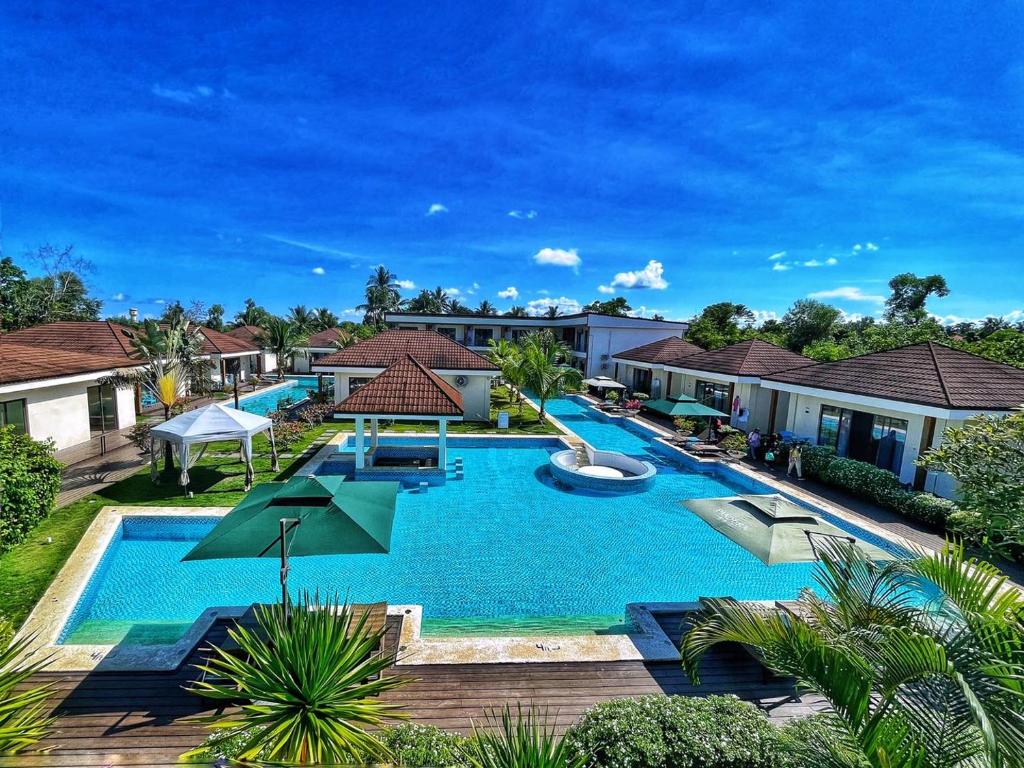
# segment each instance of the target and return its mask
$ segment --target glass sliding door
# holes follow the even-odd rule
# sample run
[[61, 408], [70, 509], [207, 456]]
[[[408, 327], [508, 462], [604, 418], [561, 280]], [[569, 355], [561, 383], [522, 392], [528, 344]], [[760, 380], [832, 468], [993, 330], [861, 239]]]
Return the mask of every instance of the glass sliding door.
[[0, 402], [0, 427], [13, 426], [18, 433], [27, 434], [26, 402], [23, 398], [4, 402]]
[[731, 413], [730, 390], [730, 385], [728, 384], [697, 380], [695, 387], [695, 399], [707, 406], [715, 409], [726, 414]]
[[831, 406], [822, 405], [818, 430], [818, 445], [834, 447], [837, 456], [846, 457], [869, 463], [898, 474], [901, 470], [908, 425], [906, 420]]
[[90, 433], [99, 434], [117, 430], [115, 389], [109, 385], [98, 385], [87, 388], [88, 405], [90, 426]]

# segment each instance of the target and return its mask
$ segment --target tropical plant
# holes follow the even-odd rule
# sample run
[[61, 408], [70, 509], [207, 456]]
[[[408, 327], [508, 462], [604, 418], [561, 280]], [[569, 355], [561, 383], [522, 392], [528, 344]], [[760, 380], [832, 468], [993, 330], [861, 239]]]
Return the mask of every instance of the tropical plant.
[[404, 677], [380, 675], [392, 661], [377, 650], [384, 632], [367, 627], [367, 613], [355, 618], [350, 607], [336, 600], [320, 606], [318, 595], [304, 594], [287, 619], [281, 605], [257, 607], [258, 630], [236, 625], [228, 633], [243, 653], [236, 655], [213, 646], [211, 659], [199, 668], [208, 674], [190, 684], [190, 691], [222, 703], [243, 701], [238, 711], [217, 713], [195, 719], [215, 731], [205, 745], [188, 754], [198, 754], [233, 741], [236, 752], [230, 758], [304, 764], [348, 763], [390, 759], [391, 753], [372, 731], [390, 720], [403, 719], [399, 706], [381, 701], [379, 695], [407, 683]]
[[251, 298], [246, 298], [244, 304], [244, 309], [236, 314], [234, 320], [234, 325], [239, 326], [247, 325], [250, 326], [262, 326], [270, 316], [270, 313], [264, 308], [260, 306]]
[[516, 399], [521, 415], [523, 406], [523, 396], [521, 390], [524, 385], [523, 351], [520, 347], [505, 339], [492, 339], [487, 340], [489, 348], [487, 354], [488, 359], [500, 369], [503, 378], [510, 388], [510, 394]]
[[315, 313], [310, 311], [305, 305], [297, 305], [289, 310], [288, 321], [297, 329], [299, 333], [308, 336], [315, 328]]
[[495, 316], [499, 313], [497, 309], [492, 303], [487, 300], [482, 300], [475, 311], [477, 314]]
[[523, 385], [534, 393], [539, 401], [539, 419], [543, 422], [545, 418], [547, 400], [560, 396], [569, 388], [578, 388], [582, 383], [582, 376], [579, 371], [565, 364], [570, 355], [569, 348], [549, 331], [541, 331], [528, 334], [522, 341], [522, 367]]
[[337, 328], [340, 324], [340, 318], [327, 307], [321, 307], [316, 309], [312, 313], [313, 321], [312, 330], [318, 332]]
[[551, 319], [558, 317], [561, 313], [558, 306], [552, 304], [547, 307], [543, 315], [544, 318]]
[[53, 441], [36, 441], [14, 425], [0, 426], [0, 553], [24, 540], [35, 526], [49, 515], [60, 491], [63, 466], [55, 457]]
[[587, 312], [591, 312], [608, 315], [625, 316], [632, 308], [625, 297], [620, 296], [613, 299], [604, 301], [596, 300], [585, 306], [583, 310]]
[[278, 362], [278, 378], [282, 379], [286, 365], [291, 365], [291, 360], [300, 348], [306, 344], [307, 336], [296, 325], [285, 319], [277, 317], [270, 317], [263, 326], [263, 340], [266, 350], [275, 354]]
[[965, 557], [962, 546], [949, 544], [942, 551], [879, 565], [853, 544], [836, 542], [819, 547], [821, 559], [814, 572], [819, 594], [804, 589], [796, 608], [785, 612], [757, 607], [728, 598], [706, 599], [705, 607], [681, 643], [682, 664], [692, 680], [699, 682], [699, 661], [711, 647], [723, 642], [739, 642], [752, 650], [766, 667], [781, 675], [794, 677], [799, 688], [820, 695], [828, 705], [831, 737], [802, 745], [808, 766], [849, 766], [850, 753], [878, 768], [945, 768], [949, 766], [998, 766], [1018, 764], [1024, 740], [1024, 596], [1007, 586], [1005, 577], [992, 565]]
[[435, 726], [412, 723], [405, 723], [383, 729], [380, 734], [381, 741], [392, 751], [396, 764], [405, 768], [462, 768], [469, 765], [467, 754], [468, 739], [460, 734], [444, 731]]
[[554, 727], [546, 724], [548, 719], [545, 713], [524, 712], [520, 704], [514, 716], [507, 704], [500, 713], [490, 712], [486, 718], [486, 728], [478, 729], [474, 723], [473, 738], [467, 744], [468, 759], [473, 768], [584, 768], [588, 763], [589, 755], [574, 750], [566, 740], [556, 735]]
[[528, 313], [525, 307], [521, 305], [513, 305], [505, 314], [505, 316], [523, 318], [528, 316]]
[[207, 327], [217, 331], [223, 331], [224, 327], [224, 314], [225, 310], [222, 304], [215, 303], [208, 308], [204, 324]]
[[452, 315], [469, 315], [474, 313], [471, 308], [465, 305], [457, 299], [452, 298], [448, 302], [448, 313]]
[[421, 289], [419, 294], [408, 302], [408, 310], [412, 312], [437, 315], [446, 313], [450, 310], [451, 304], [450, 296], [439, 286], [432, 291], [427, 289]]
[[673, 424], [676, 430], [686, 435], [691, 435], [697, 430], [698, 426], [696, 419], [689, 417], [675, 417], [673, 420]]
[[383, 265], [378, 265], [367, 280], [365, 290], [365, 302], [356, 308], [364, 312], [364, 324], [379, 326], [383, 324], [386, 313], [399, 310], [403, 303], [400, 294], [400, 287], [397, 281], [397, 276]]
[[44, 715], [46, 708], [46, 700], [52, 691], [50, 684], [26, 688], [25, 684], [31, 677], [44, 669], [49, 659], [26, 663], [20, 661], [35, 638], [28, 636], [9, 644], [0, 644], [0, 754], [15, 754], [22, 752], [36, 744], [50, 733], [55, 718]]

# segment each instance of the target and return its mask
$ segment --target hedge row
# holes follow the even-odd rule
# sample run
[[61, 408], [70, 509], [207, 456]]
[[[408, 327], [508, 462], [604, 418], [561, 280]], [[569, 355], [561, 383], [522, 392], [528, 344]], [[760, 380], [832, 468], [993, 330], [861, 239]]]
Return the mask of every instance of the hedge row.
[[868, 463], [836, 456], [832, 448], [823, 446], [809, 446], [802, 449], [802, 468], [806, 475], [897, 512], [905, 516], [939, 528], [945, 528], [948, 517], [958, 510], [953, 501], [927, 493], [905, 490], [896, 474]]
[[54, 458], [54, 448], [52, 442], [39, 442], [19, 432], [12, 426], [0, 428], [0, 552], [5, 551], [24, 540], [35, 526], [50, 513], [61, 487], [62, 464]]

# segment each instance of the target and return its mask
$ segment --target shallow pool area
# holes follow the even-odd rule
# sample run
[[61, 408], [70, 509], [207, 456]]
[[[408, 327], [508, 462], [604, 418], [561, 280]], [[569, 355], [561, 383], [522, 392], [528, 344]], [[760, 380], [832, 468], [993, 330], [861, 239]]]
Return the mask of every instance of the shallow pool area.
[[[287, 376], [282, 381], [282, 386], [277, 386], [267, 391], [254, 393], [246, 396], [239, 396], [239, 408], [244, 411], [264, 416], [271, 412], [278, 410], [284, 405], [293, 405], [306, 398], [308, 390], [317, 390], [317, 376]], [[228, 405], [233, 405], [233, 399], [225, 401]]]
[[[423, 605], [423, 635], [600, 633], [622, 632], [628, 602], [686, 602], [710, 595], [731, 595], [740, 599], [792, 599], [811, 582], [811, 563], [791, 563], [768, 566], [684, 508], [682, 500], [771, 490], [752, 488], [750, 481], [726, 469], [703, 473], [684, 466], [639, 425], [600, 416], [575, 397], [548, 402], [548, 411], [596, 448], [619, 451], [653, 464], [658, 471], [649, 488], [636, 494], [612, 495], [565, 487], [554, 480], [548, 468], [550, 455], [566, 446], [556, 438], [449, 437], [449, 468], [444, 486], [399, 491], [391, 552], [384, 555], [353, 555], [293, 558], [290, 584], [294, 592], [316, 589], [354, 601]], [[278, 596], [278, 563], [274, 558], [185, 562], [180, 558], [214, 526], [216, 517], [125, 517], [62, 634], [62, 643], [166, 643], [178, 638], [206, 608], [276, 600]], [[893, 545], [862, 531], [851, 531], [884, 547]], [[458, 480], [451, 465], [461, 457], [464, 473]], [[383, 438], [408, 443], [422, 437]]]

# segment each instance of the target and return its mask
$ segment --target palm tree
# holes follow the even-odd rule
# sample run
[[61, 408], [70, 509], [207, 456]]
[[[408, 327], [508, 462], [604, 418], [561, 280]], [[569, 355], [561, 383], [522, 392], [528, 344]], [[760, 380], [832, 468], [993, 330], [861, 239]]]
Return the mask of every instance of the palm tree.
[[555, 305], [549, 305], [545, 311], [543, 317], [550, 319], [555, 318], [559, 316], [560, 312], [559, 308]]
[[313, 311], [313, 331], [323, 331], [338, 327], [341, 322], [338, 316], [326, 307], [321, 307]]
[[476, 310], [477, 314], [494, 316], [498, 314], [497, 308], [492, 305], [488, 300], [482, 300]]
[[524, 712], [521, 705], [517, 706], [517, 711], [514, 716], [507, 703], [500, 713], [489, 712], [487, 716], [487, 727], [483, 729], [473, 728], [473, 738], [467, 743], [467, 756], [472, 768], [583, 768], [592, 762], [589, 755], [576, 752], [567, 740], [556, 735], [554, 727], [544, 724], [549, 718], [546, 713], [536, 714], [532, 711]]
[[28, 688], [23, 684], [47, 666], [45, 660], [27, 664], [19, 664], [31, 645], [34, 637], [24, 637], [5, 648], [0, 642], [0, 754], [15, 754], [30, 748], [49, 734], [55, 718], [44, 715], [47, 708], [46, 700], [53, 690], [50, 684]]
[[303, 305], [298, 305], [291, 308], [288, 317], [289, 321], [298, 329], [300, 333], [308, 335], [313, 330], [315, 322], [315, 315]]
[[448, 313], [454, 315], [468, 315], [473, 313], [470, 307], [463, 304], [458, 300], [453, 298], [448, 301]]
[[356, 307], [364, 312], [364, 323], [378, 326], [383, 324], [385, 313], [399, 310], [402, 305], [400, 293], [400, 287], [397, 282], [397, 276], [383, 265], [378, 265], [367, 281], [365, 291], [366, 302]]
[[244, 309], [235, 315], [234, 322], [236, 326], [248, 325], [253, 326], [261, 326], [270, 314], [262, 307], [258, 306], [252, 298], [246, 298]]
[[278, 362], [278, 378], [282, 379], [286, 363], [290, 366], [290, 362], [300, 347], [304, 346], [307, 340], [306, 335], [293, 323], [286, 319], [271, 316], [265, 323], [263, 327], [263, 340], [266, 350], [274, 353]]
[[542, 331], [528, 334], [522, 342], [522, 384], [535, 394], [539, 401], [539, 419], [544, 422], [546, 401], [564, 394], [567, 389], [581, 386], [582, 376], [579, 371], [565, 364], [570, 355], [569, 347], [556, 339], [550, 331]]
[[510, 394], [516, 398], [519, 406], [520, 415], [522, 413], [523, 401], [521, 390], [524, 380], [523, 353], [521, 348], [506, 339], [500, 339], [496, 340], [492, 338], [488, 342], [489, 348], [487, 354], [488, 359], [500, 369], [502, 377], [509, 386]]
[[510, 317], [527, 317], [528, 313], [525, 307], [521, 305], [513, 305], [507, 312], [506, 310], [505, 316]]
[[699, 661], [708, 649], [721, 642], [739, 642], [752, 649], [767, 669], [796, 679], [799, 688], [820, 695], [828, 704], [828, 738], [810, 740], [801, 745], [807, 765], [936, 768], [948, 766], [999, 766], [1017, 764], [1024, 746], [1024, 599], [993, 565], [965, 558], [962, 546], [948, 544], [943, 551], [882, 565], [875, 563], [854, 545], [845, 542], [823, 546], [815, 577], [821, 596], [806, 589], [792, 611], [763, 610], [729, 598], [709, 599], [694, 626], [684, 636], [681, 652], [683, 666], [692, 680], [699, 681]]
[[406, 684], [406, 678], [380, 674], [391, 665], [391, 659], [378, 651], [384, 631], [372, 631], [367, 625], [367, 613], [356, 619], [348, 606], [336, 602], [321, 606], [317, 596], [304, 595], [287, 619], [281, 605], [257, 607], [258, 631], [238, 626], [228, 632], [242, 653], [234, 655], [213, 645], [213, 657], [199, 668], [208, 674], [190, 684], [190, 691], [225, 704], [242, 701], [240, 708], [195, 719], [215, 730], [215, 735], [203, 746], [188, 754], [195, 755], [233, 743], [241, 743], [230, 757], [240, 760], [293, 764], [359, 764], [389, 760], [393, 755], [369, 729], [377, 729], [389, 720], [404, 718], [399, 705], [383, 703], [378, 696]]

